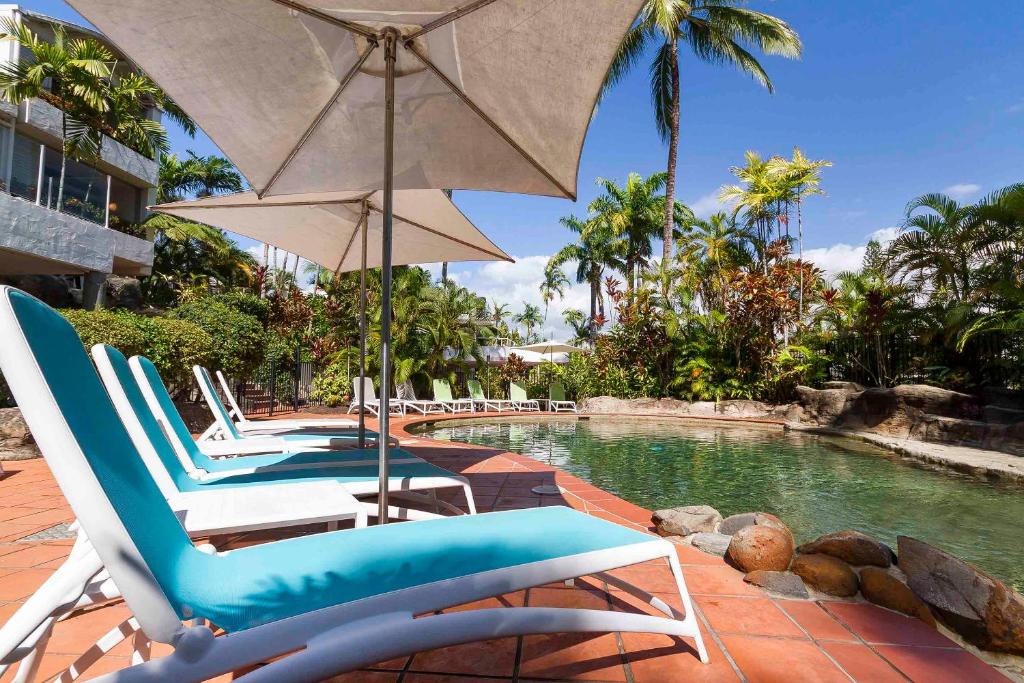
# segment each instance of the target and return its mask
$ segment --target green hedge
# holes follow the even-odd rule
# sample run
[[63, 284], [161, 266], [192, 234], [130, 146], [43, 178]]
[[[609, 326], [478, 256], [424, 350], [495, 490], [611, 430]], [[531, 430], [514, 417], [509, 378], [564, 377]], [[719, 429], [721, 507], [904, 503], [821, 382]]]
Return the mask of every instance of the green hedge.
[[126, 356], [143, 355], [153, 361], [167, 383], [183, 387], [191, 383], [191, 367], [195, 364], [209, 365], [213, 360], [214, 339], [197, 325], [188, 321], [161, 317], [148, 317], [121, 310], [64, 310], [60, 312], [74, 325], [87, 350], [97, 343], [108, 344], [116, 348]]
[[211, 369], [220, 369], [229, 375], [240, 376], [247, 375], [263, 362], [267, 341], [267, 333], [259, 319], [213, 297], [208, 297], [183, 304], [169, 313], [170, 317], [193, 323], [206, 332], [212, 339], [212, 356], [209, 362]]

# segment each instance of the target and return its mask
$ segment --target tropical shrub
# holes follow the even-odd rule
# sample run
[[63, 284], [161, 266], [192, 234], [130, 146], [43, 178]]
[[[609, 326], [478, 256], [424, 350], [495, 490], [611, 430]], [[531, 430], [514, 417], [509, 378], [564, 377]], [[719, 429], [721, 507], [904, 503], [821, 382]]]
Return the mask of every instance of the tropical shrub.
[[349, 364], [345, 361], [331, 363], [317, 373], [313, 380], [310, 397], [313, 401], [318, 401], [329, 407], [336, 407], [348, 401], [351, 397], [352, 381]]
[[212, 295], [210, 299], [224, 304], [239, 312], [252, 316], [261, 322], [264, 326], [268, 325], [270, 320], [271, 306], [269, 301], [249, 292], [238, 290]]
[[258, 319], [211, 297], [206, 297], [182, 304], [171, 312], [172, 317], [194, 323], [208, 333], [212, 340], [212, 356], [210, 362], [212, 369], [219, 369], [230, 375], [239, 376], [247, 375], [263, 362], [267, 341], [267, 336], [263, 326]]
[[96, 344], [108, 344], [122, 352], [125, 356], [142, 355], [150, 359], [168, 384], [179, 387], [188, 386], [191, 382], [191, 367], [195, 364], [209, 365], [214, 357], [214, 342], [210, 335], [194, 323], [184, 320], [160, 317], [149, 317], [121, 310], [113, 311], [100, 309], [91, 311], [81, 310], [66, 310], [61, 312], [75, 328], [87, 350]]

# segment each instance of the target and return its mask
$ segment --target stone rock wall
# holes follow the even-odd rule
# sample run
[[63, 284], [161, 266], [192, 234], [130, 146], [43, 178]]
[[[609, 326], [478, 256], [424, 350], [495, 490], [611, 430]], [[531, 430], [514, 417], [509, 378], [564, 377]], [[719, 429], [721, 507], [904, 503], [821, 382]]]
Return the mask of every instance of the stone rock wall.
[[695, 417], [728, 417], [742, 419], [790, 420], [799, 418], [799, 407], [795, 404], [784, 404], [778, 405], [746, 400], [730, 400], [717, 402], [705, 401], [692, 402], [669, 398], [656, 398], [622, 399], [606, 396], [588, 398], [580, 404], [580, 412], [595, 414], [626, 414], [660, 416]]
[[0, 410], [0, 460], [19, 460], [39, 457], [39, 452], [35, 445], [35, 442], [18, 408], [5, 408]]

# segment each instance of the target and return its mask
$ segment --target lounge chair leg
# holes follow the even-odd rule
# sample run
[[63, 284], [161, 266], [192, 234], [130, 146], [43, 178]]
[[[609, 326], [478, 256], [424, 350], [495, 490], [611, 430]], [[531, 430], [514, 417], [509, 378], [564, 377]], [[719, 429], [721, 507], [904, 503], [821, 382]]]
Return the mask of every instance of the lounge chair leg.
[[52, 622], [44, 634], [40, 637], [32, 651], [20, 661], [17, 673], [11, 683], [31, 683], [36, 680], [41, 662], [49, 639], [52, 632]]
[[151, 655], [151, 642], [140, 629], [133, 634], [133, 649], [131, 661], [132, 665], [137, 665], [149, 660]]
[[438, 505], [437, 489], [431, 489], [430, 494], [431, 499], [432, 503], [432, 509], [435, 514], [440, 514], [439, 503]]
[[685, 620], [693, 622], [695, 642], [701, 662], [707, 664], [710, 660], [700, 632], [700, 628], [699, 621], [691, 601], [690, 596], [686, 587], [680, 563], [677, 555], [674, 551], [668, 558], [669, 565], [675, 578], [680, 596], [685, 612]]
[[467, 504], [468, 514], [474, 515], [477, 514], [477, 510], [471, 486], [468, 482], [463, 484], [463, 489]]

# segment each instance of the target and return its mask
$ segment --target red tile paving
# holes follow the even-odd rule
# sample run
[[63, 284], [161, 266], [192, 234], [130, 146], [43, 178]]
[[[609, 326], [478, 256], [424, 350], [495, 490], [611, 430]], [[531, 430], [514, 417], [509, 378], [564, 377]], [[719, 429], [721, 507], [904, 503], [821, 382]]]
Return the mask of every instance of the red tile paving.
[[[687, 546], [676, 547], [701, 625], [711, 664], [699, 663], [692, 641], [654, 634], [560, 634], [498, 639], [418, 653], [330, 679], [338, 683], [449, 683], [588, 681], [655, 683], [678, 681], [746, 681], [750, 683], [792, 681], [1006, 681], [1000, 673], [921, 622], [862, 602], [776, 600], [742, 581], [742, 575], [719, 559]], [[393, 420], [393, 430], [412, 451], [441, 466], [464, 473], [470, 478], [480, 512], [560, 504], [636, 529], [649, 530], [650, 512], [566, 473], [520, 455], [464, 445], [432, 441], [404, 431], [416, 419]], [[62, 560], [71, 547], [68, 541], [25, 542], [20, 539], [74, 518], [42, 460], [5, 463], [8, 475], [0, 481], [0, 624], [4, 623]], [[574, 587], [555, 584], [454, 608], [448, 611], [529, 604], [655, 613], [648, 604], [592, 577], [577, 581]], [[126, 606], [119, 602], [87, 610], [57, 624], [41, 668], [41, 681], [58, 674], [102, 634], [129, 615]], [[614, 575], [636, 584], [678, 610], [682, 607], [671, 572], [662, 564], [646, 563], [613, 571]], [[89, 669], [85, 679], [129, 665], [129, 643], [121, 643]], [[541, 498], [531, 493], [532, 486], [553, 481], [564, 490], [560, 497]], [[450, 493], [445, 499], [463, 505], [461, 493]], [[166, 655], [167, 646], [156, 646], [154, 656]], [[13, 670], [0, 677], [0, 683], [12, 680]], [[259, 542], [254, 536], [233, 542]]]

